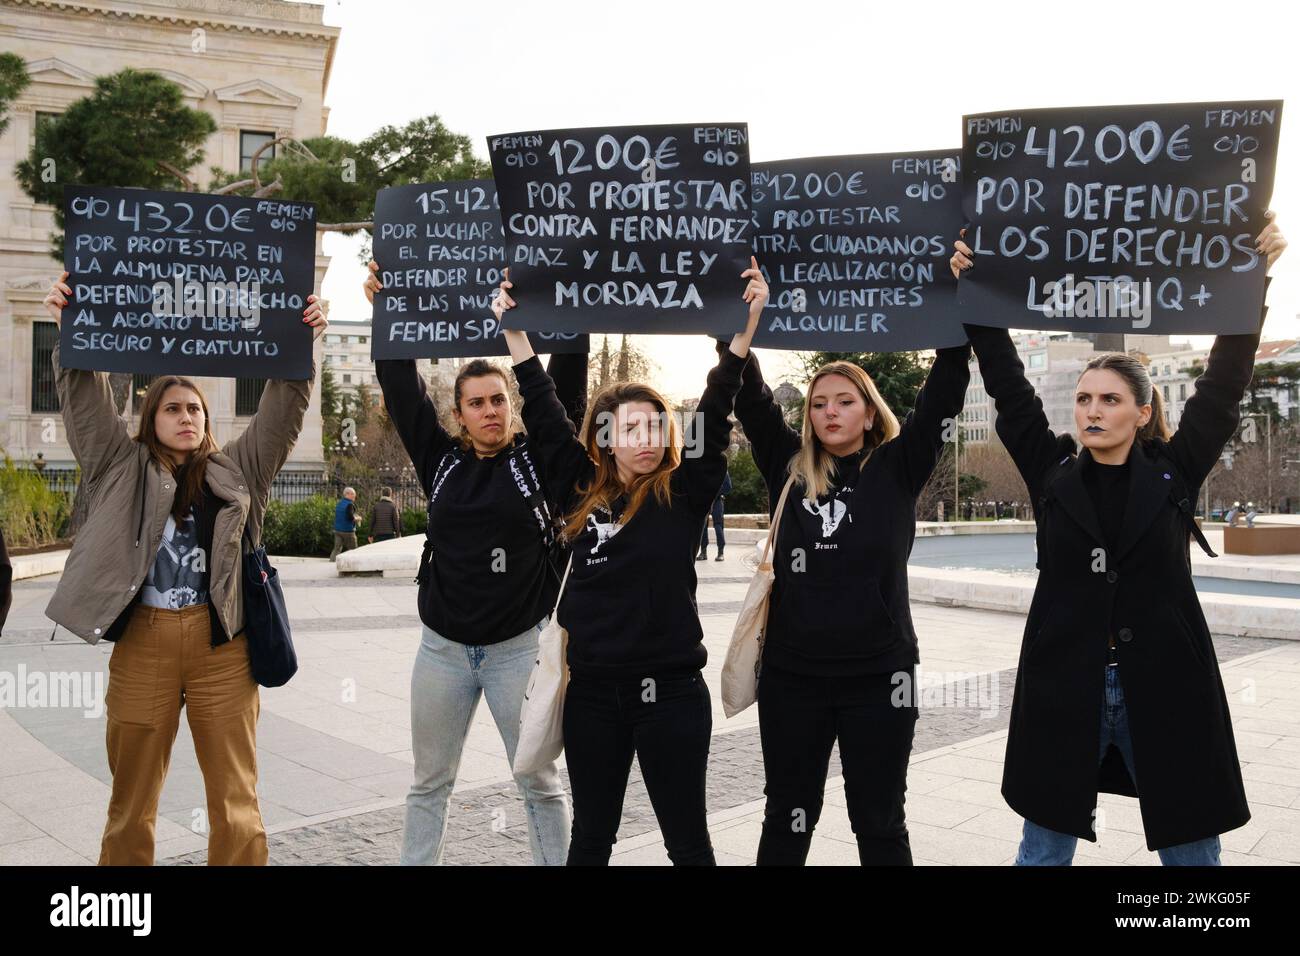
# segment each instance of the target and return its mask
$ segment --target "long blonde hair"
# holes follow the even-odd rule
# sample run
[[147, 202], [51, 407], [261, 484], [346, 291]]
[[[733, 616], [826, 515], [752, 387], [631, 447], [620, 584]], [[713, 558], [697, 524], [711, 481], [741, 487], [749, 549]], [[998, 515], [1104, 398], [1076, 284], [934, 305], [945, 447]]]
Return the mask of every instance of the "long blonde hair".
[[900, 431], [899, 422], [880, 394], [869, 374], [858, 365], [845, 361], [834, 361], [818, 369], [809, 383], [803, 414], [801, 448], [790, 461], [789, 470], [797, 485], [802, 487], [804, 497], [813, 501], [829, 492], [834, 471], [834, 456], [826, 450], [816, 435], [811, 418], [812, 395], [819, 380], [833, 374], [844, 376], [854, 384], [868, 406], [874, 408], [875, 412], [871, 427], [864, 432], [864, 444], [868, 452], [863, 457], [859, 467], [864, 466], [874, 449], [897, 436]]
[[[613, 501], [626, 491], [629, 495], [629, 501], [620, 518], [621, 525], [628, 523], [651, 493], [662, 506], [668, 506], [671, 499], [670, 487], [672, 472], [681, 464], [682, 440], [674, 416], [670, 414], [668, 403], [656, 389], [642, 383], [616, 383], [605, 387], [596, 395], [587, 411], [583, 429], [583, 442], [588, 455], [595, 464], [595, 474], [589, 483], [576, 489], [582, 496], [576, 510], [567, 518], [563, 533], [570, 541], [584, 529], [589, 515], [598, 507], [609, 509]], [[601, 434], [609, 435], [612, 431], [601, 426], [612, 420], [619, 406], [634, 402], [645, 402], [654, 406], [661, 418], [667, 418], [668, 432], [664, 458], [653, 472], [635, 478], [629, 490], [623, 487], [611, 449], [601, 447]]]

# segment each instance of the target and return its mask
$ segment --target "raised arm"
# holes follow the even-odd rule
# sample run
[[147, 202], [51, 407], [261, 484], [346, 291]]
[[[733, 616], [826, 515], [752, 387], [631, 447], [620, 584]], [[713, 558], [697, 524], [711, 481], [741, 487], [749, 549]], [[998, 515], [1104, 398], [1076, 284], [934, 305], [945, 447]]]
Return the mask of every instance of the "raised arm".
[[[56, 390], [68, 443], [82, 471], [83, 479], [88, 485], [97, 479], [117, 457], [131, 450], [132, 444], [125, 421], [118, 415], [109, 384], [108, 373], [65, 368], [61, 365], [59, 344], [56, 338], [52, 359]], [[44, 305], [57, 324], [61, 323], [61, 311], [72, 291], [66, 283], [68, 273], [64, 272], [51, 288], [44, 301]]]
[[[523, 401], [522, 415], [530, 446], [535, 450], [543, 473], [543, 481], [557, 511], [566, 512], [578, 485], [590, 479], [595, 467], [557, 395], [554, 382], [542, 367], [539, 359], [534, 355], [513, 366]], [[512, 333], [525, 338], [524, 333]]]
[[730, 443], [732, 424], [729, 417], [741, 382], [741, 372], [747, 361], [729, 349], [721, 354], [718, 364], [709, 372], [706, 387], [684, 437], [683, 459], [674, 477], [678, 489], [687, 496], [689, 506], [702, 517], [709, 512], [727, 473], [726, 451]]
[[[423, 489], [430, 489], [434, 471], [442, 457], [452, 446], [454, 441], [441, 424], [437, 409], [419, 372], [416, 361], [411, 359], [376, 360], [376, 372], [387, 412], [411, 461]], [[378, 278], [379, 264], [372, 260], [368, 265], [369, 274], [363, 284], [363, 292], [373, 305], [373, 294], [382, 288]]]
[[[1207, 358], [1205, 372], [1195, 381], [1193, 394], [1186, 402], [1176, 431], [1169, 441], [1169, 450], [1186, 480], [1193, 495], [1217, 462], [1225, 446], [1237, 429], [1241, 416], [1240, 402], [1253, 375], [1254, 362], [1267, 309], [1266, 304], [1261, 311], [1260, 330], [1254, 333], [1217, 336]], [[1271, 278], [1265, 278], [1266, 295]]]
[[[306, 380], [267, 380], [257, 409], [243, 433], [225, 445], [222, 451], [238, 463], [245, 478], [250, 484], [250, 496], [255, 503], [268, 497], [272, 482], [293, 449], [302, 427], [318, 368], [317, 357], [313, 354], [311, 377]], [[302, 322], [313, 329], [313, 351], [328, 324], [317, 296], [310, 294]]]
[[414, 359], [395, 359], [375, 361], [376, 371], [387, 413], [414, 467], [422, 488], [427, 491], [438, 463], [446, 452], [452, 447], [453, 439], [440, 422], [438, 412]]
[[[985, 391], [994, 399], [996, 411], [995, 428], [1027, 486], [1033, 505], [1037, 507], [1042, 477], [1049, 467], [1075, 450], [1072, 436], [1057, 436], [1051, 431], [1041, 400], [1028, 380], [1008, 330], [965, 324], [964, 328], [979, 364]], [[961, 274], [973, 266], [972, 250], [960, 239], [950, 263], [954, 276], [960, 279]]]
[[[1170, 440], [1169, 447], [1193, 494], [1209, 473], [1240, 422], [1240, 401], [1253, 375], [1254, 360], [1267, 311], [1265, 304], [1261, 311], [1260, 330], [1255, 333], [1217, 336], [1207, 360], [1205, 373], [1196, 381], [1192, 397], [1186, 402], [1177, 430]], [[1267, 224], [1255, 240], [1256, 249], [1265, 259], [1265, 269], [1269, 270], [1288, 245], [1275, 220], [1275, 214], [1271, 210], [1265, 213]], [[1265, 298], [1272, 278], [1265, 276]]]
[[955, 420], [961, 411], [970, 377], [969, 370], [970, 344], [939, 349], [925, 381], [918, 393], [913, 410], [902, 423], [895, 453], [899, 455], [908, 485], [913, 495], [918, 495], [930, 476], [942, 452], [944, 441], [954, 438]]
[[588, 352], [579, 353], [552, 353], [547, 364], [547, 372], [555, 384], [556, 393], [570, 420], [577, 429], [581, 429], [587, 403], [588, 369]]
[[[762, 374], [758, 356], [751, 351], [742, 373], [741, 385], [735, 400], [735, 413], [751, 445], [755, 464], [769, 488], [769, 508], [775, 508], [777, 493], [785, 483], [789, 461], [798, 451], [801, 445], [800, 434], [786, 422], [784, 410], [776, 401]], [[719, 353], [724, 354], [728, 349], [719, 342]]]
[[1041, 400], [1024, 373], [1024, 367], [1007, 330], [966, 324], [965, 328], [979, 364], [985, 390], [994, 400], [996, 412], [996, 430], [1027, 486], [1033, 502], [1037, 503], [1041, 478], [1050, 467], [1072, 452], [1075, 446], [1071, 435], [1057, 436], [1050, 428]]

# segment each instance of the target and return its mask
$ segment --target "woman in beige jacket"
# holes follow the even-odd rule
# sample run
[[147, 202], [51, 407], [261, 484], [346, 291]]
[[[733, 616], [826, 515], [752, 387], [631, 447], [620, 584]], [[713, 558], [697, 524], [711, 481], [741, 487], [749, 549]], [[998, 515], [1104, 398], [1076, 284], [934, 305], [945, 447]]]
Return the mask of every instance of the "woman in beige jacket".
[[[114, 641], [106, 703], [108, 760], [113, 782], [99, 864], [153, 864], [157, 808], [182, 710], [185, 706], [208, 799], [209, 864], [266, 864], [267, 845], [256, 794], [256, 727], [259, 693], [250, 671], [243, 621], [242, 537], [246, 524], [252, 541], [257, 542], [273, 479], [296, 443], [316, 372], [309, 381], [268, 381], [255, 414], [242, 434], [220, 448], [214, 439], [206, 399], [192, 379], [171, 375], [158, 376], [144, 397], [138, 433], [132, 437], [116, 411], [106, 373], [62, 368], [57, 345], [52, 360], [65, 431], [90, 499], [87, 519], [78, 534], [46, 615], [87, 642]], [[71, 293], [65, 272], [48, 293], [44, 304], [57, 323]], [[316, 296], [309, 296], [303, 320], [319, 337], [327, 324]]]

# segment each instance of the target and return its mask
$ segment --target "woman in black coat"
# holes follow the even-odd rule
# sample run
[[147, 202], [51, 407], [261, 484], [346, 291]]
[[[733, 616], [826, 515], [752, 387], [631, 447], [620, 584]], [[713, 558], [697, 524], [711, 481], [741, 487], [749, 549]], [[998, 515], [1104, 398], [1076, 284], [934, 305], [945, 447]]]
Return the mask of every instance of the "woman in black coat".
[[[1138, 796], [1148, 846], [1168, 865], [1219, 865], [1219, 834], [1244, 825], [1250, 817], [1232, 731], [1230, 712], [1211, 637], [1194, 588], [1189, 558], [1190, 536], [1213, 555], [1191, 516], [1197, 492], [1240, 422], [1239, 402], [1251, 378], [1260, 333], [1218, 336], [1174, 434], [1168, 433], [1158, 393], [1140, 362], [1127, 355], [1100, 355], [1089, 362], [1075, 390], [1075, 422], [1084, 449], [1077, 454], [1072, 436], [1054, 435], [1006, 330], [966, 326], [997, 415], [996, 429], [1027, 485], [1035, 513], [1039, 576], [1022, 643], [1005, 757], [1002, 794], [1025, 821], [1017, 865], [1069, 865], [1079, 837], [1095, 842], [1104, 823], [1097, 808], [1098, 791]], [[1272, 222], [1257, 238], [1257, 249], [1270, 266], [1286, 245]], [[951, 262], [955, 275], [972, 265], [970, 248], [960, 241]]]

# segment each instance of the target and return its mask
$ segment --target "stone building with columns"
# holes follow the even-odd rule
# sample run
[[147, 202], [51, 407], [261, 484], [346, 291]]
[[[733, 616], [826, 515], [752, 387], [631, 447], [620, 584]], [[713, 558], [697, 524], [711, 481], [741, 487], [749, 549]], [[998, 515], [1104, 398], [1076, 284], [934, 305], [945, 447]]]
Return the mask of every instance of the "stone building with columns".
[[[203, 163], [189, 173], [199, 189], [205, 189], [212, 165], [231, 171], [247, 168], [256, 148], [281, 135], [303, 140], [325, 133], [328, 111], [324, 104], [340, 30], [323, 24], [323, 5], [275, 0], [86, 0], [0, 0], [0, 50], [23, 57], [32, 81], [12, 106], [9, 126], [0, 137], [0, 447], [17, 463], [31, 463], [38, 455], [54, 469], [73, 467], [54, 393], [50, 354], [58, 329], [42, 308], [42, 298], [62, 268], [50, 255], [54, 207], [33, 203], [16, 182], [14, 166], [29, 155], [39, 123], [93, 92], [94, 78], [130, 67], [160, 73], [181, 87], [187, 105], [213, 115], [217, 128], [206, 143]], [[256, 406], [262, 382], [252, 379], [198, 378], [209, 403], [213, 429], [219, 444], [239, 435]], [[301, 435], [285, 469], [319, 473], [323, 468], [319, 390], [317, 385]], [[317, 237], [316, 292], [329, 264]], [[133, 396], [127, 410], [134, 431]]]

